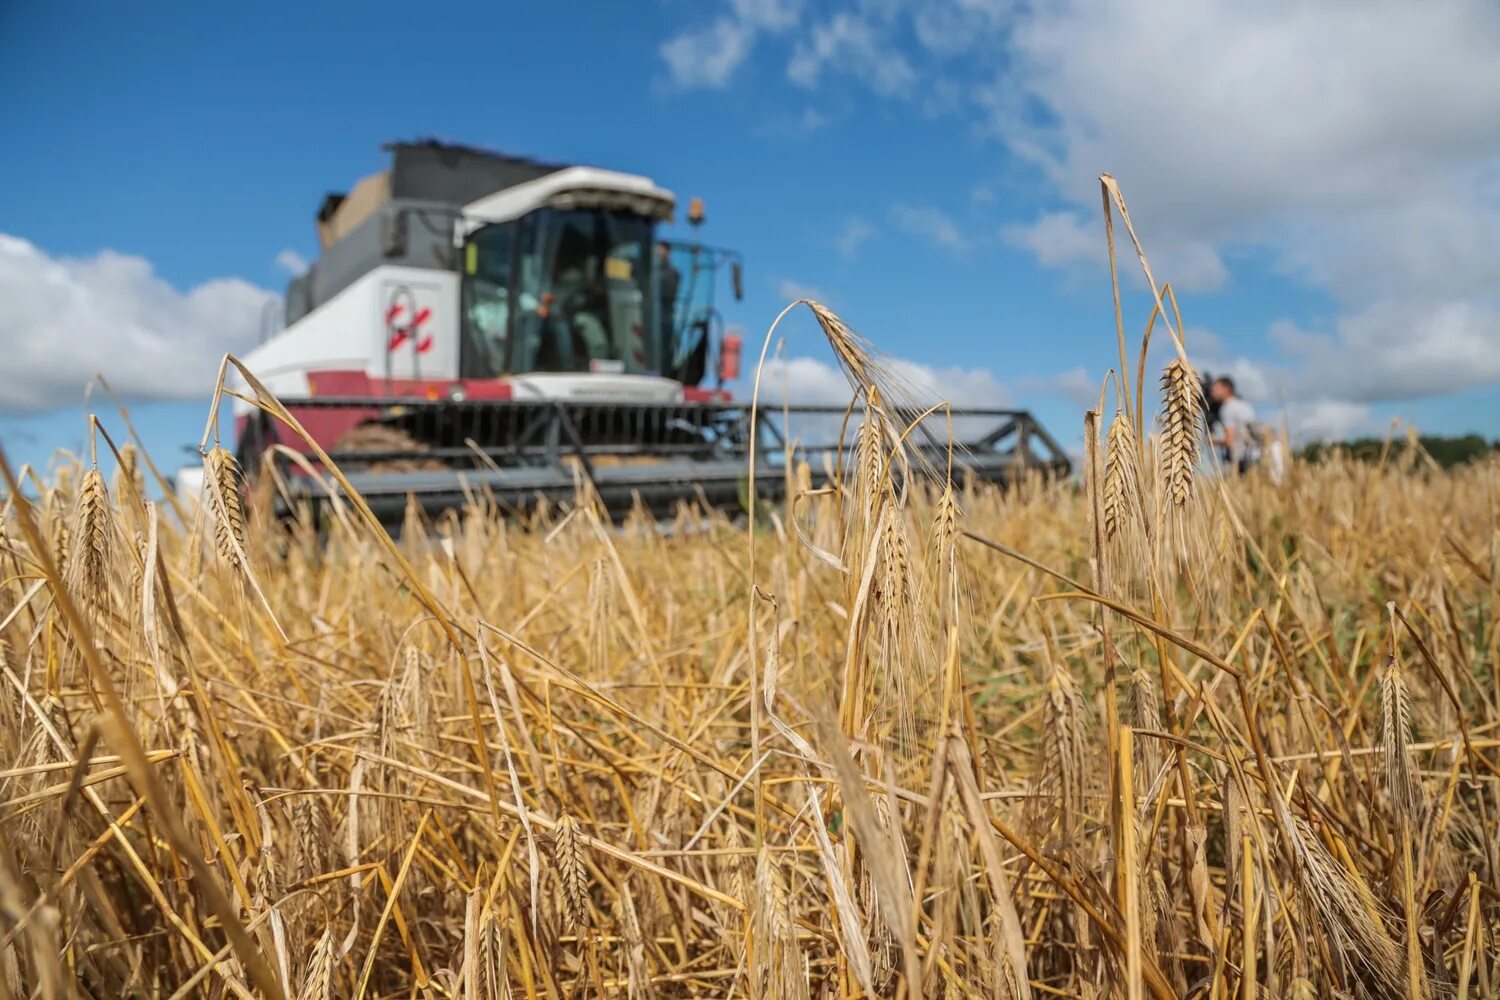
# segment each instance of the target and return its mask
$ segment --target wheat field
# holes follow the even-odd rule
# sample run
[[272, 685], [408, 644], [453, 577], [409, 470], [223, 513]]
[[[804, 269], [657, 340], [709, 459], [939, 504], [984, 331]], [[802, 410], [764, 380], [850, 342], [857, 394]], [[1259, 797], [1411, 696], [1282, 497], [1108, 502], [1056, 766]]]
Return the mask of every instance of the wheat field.
[[670, 525], [640, 515], [612, 525], [587, 501], [516, 520], [477, 497], [460, 515], [387, 535], [354, 497], [322, 527], [271, 520], [264, 475], [244, 489], [228, 452], [206, 447], [207, 489], [197, 507], [159, 496], [146, 458], [100, 420], [95, 445], [112, 477], [88, 460], [24, 489], [8, 465], [0, 565], [0, 997], [571, 997], [1500, 998], [1500, 699], [1500, 461], [1440, 473], [1414, 449], [1379, 464], [1334, 460], [1231, 482], [1202, 467], [1197, 392], [1167, 288], [1148, 322], [1178, 347], [1155, 381], [1118, 329], [1120, 378], [1086, 416], [1083, 482], [954, 487], [910, 468], [889, 373], [835, 315], [812, 307], [860, 399], [853, 459], [836, 487], [812, 492], [794, 467], [788, 497], [745, 518], [687, 509]]

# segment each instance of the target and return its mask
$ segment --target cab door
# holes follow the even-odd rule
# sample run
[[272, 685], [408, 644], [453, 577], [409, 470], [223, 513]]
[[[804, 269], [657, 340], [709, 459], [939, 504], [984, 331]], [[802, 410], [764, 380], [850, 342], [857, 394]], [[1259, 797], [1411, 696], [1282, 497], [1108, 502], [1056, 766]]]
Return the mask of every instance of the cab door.
[[459, 365], [464, 378], [494, 378], [508, 370], [514, 305], [518, 299], [512, 294], [515, 280], [513, 247], [516, 223], [501, 223], [476, 230], [469, 238], [464, 248], [461, 299], [462, 308]]

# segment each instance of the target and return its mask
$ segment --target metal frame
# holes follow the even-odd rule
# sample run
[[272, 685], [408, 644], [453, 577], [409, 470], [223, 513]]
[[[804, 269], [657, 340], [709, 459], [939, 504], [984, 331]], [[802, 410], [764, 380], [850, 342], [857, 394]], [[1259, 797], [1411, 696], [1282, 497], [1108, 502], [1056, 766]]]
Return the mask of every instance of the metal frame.
[[[421, 455], [444, 461], [450, 470], [426, 472], [347, 471], [358, 466], [413, 457], [412, 452], [330, 452], [352, 483], [383, 518], [398, 521], [410, 496], [432, 512], [463, 505], [475, 491], [504, 506], [524, 509], [542, 497], [566, 503], [586, 483], [610, 511], [624, 511], [641, 502], [654, 511], [669, 512], [678, 502], [695, 500], [717, 506], [742, 504], [748, 497], [750, 441], [756, 440], [755, 493], [766, 499], [781, 495], [786, 487], [787, 457], [808, 462], [816, 486], [827, 484], [833, 468], [852, 454], [852, 433], [844, 443], [802, 444], [788, 434], [798, 431], [786, 418], [841, 418], [850, 411], [838, 406], [766, 406], [752, 414], [749, 404], [482, 400], [382, 399], [374, 406], [368, 397], [321, 397], [282, 400], [290, 410], [345, 408], [376, 412], [375, 422], [402, 429], [430, 445]], [[955, 421], [996, 420], [989, 432], [954, 442], [951, 452], [954, 478], [1007, 484], [1033, 471], [1064, 478], [1072, 472], [1066, 452], [1026, 410], [979, 409], [954, 412]], [[946, 417], [932, 415], [907, 438], [910, 450], [924, 460], [913, 465], [946, 474], [951, 449], [928, 424]], [[314, 501], [327, 494], [288, 464], [282, 470], [300, 497]], [[611, 464], [611, 458], [657, 458], [650, 464]], [[908, 424], [921, 414], [901, 413], [892, 416]]]

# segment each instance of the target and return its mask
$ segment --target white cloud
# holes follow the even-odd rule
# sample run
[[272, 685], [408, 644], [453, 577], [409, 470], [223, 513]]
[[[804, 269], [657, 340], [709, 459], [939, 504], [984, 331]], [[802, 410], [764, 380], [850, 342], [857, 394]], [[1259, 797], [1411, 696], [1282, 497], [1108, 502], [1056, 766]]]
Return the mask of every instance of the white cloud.
[[1229, 277], [1222, 252], [1235, 246], [1263, 249], [1282, 272], [1330, 296], [1338, 310], [1327, 332], [1308, 334], [1293, 352], [1284, 337], [1277, 341], [1295, 366], [1278, 377], [1282, 388], [1355, 403], [1412, 398], [1500, 380], [1500, 134], [1491, 124], [1500, 116], [1500, 8], [1480, 0], [1434, 5], [1276, 2], [1248, 5], [1221, 0], [1176, 0], [1145, 6], [1122, 0], [1053, 0], [1021, 9], [1010, 32], [1011, 58], [995, 84], [976, 93], [998, 135], [1016, 155], [1037, 164], [1071, 210], [1047, 213], [1006, 235], [1048, 265], [1098, 258], [1083, 236], [1099, 211], [1098, 172], [1106, 169], [1118, 178], [1157, 275], [1184, 290], [1217, 288]]
[[[952, 366], [934, 367], [906, 359], [882, 358], [894, 381], [907, 394], [904, 402], [923, 407], [946, 401], [956, 410], [1006, 408], [1014, 404], [1012, 393], [987, 369]], [[854, 393], [842, 371], [833, 364], [812, 357], [768, 358], [761, 377], [762, 400], [769, 402], [843, 407], [847, 405]], [[840, 418], [803, 417], [792, 426], [793, 433], [807, 443], [828, 443], [836, 438], [842, 422]], [[961, 440], [983, 436], [996, 426], [996, 418], [973, 417], [954, 420], [954, 437]], [[946, 434], [946, 419], [934, 417], [933, 432]]]
[[257, 342], [263, 317], [278, 296], [236, 278], [212, 279], [182, 293], [160, 278], [145, 259], [106, 250], [87, 258], [53, 258], [26, 240], [0, 234], [0, 343], [6, 344], [6, 363], [0, 367], [0, 399], [8, 410], [40, 410], [79, 401], [85, 385], [96, 373], [103, 373], [118, 393], [135, 398], [193, 398], [209, 393], [223, 353], [244, 350]]
[[804, 298], [827, 304], [830, 299], [818, 288], [800, 283], [792, 279], [782, 278], [777, 283], [776, 290], [778, 298], [788, 303]]
[[1028, 251], [1044, 266], [1056, 266], [1074, 263], [1082, 260], [1101, 261], [1106, 260], [1106, 248], [1100, 232], [1101, 227], [1089, 227], [1072, 211], [1045, 212], [1031, 223], [1006, 225], [1002, 231], [1002, 237], [1011, 245]]
[[928, 2], [917, 5], [913, 16], [913, 25], [917, 39], [923, 47], [935, 54], [949, 56], [962, 54], [990, 39], [1006, 25], [1013, 7], [1009, 0], [945, 0], [945, 2]]
[[816, 131], [828, 124], [828, 117], [813, 107], [806, 107], [799, 120], [802, 131], [809, 132]]
[[1074, 367], [1058, 374], [1050, 379], [1047, 387], [1081, 409], [1097, 408], [1100, 389], [1100, 380], [1091, 377], [1083, 367]]
[[922, 205], [897, 204], [892, 206], [889, 214], [892, 224], [907, 234], [924, 239], [938, 247], [957, 252], [967, 250], [970, 242], [951, 217], [938, 208]]
[[[910, 396], [910, 402], [926, 406], [945, 401], [957, 407], [984, 408], [1003, 408], [1013, 404], [1013, 393], [987, 369], [952, 366], [934, 367], [907, 359], [882, 357], [882, 362], [896, 383]], [[763, 392], [774, 394], [768, 397], [795, 404], [845, 405], [852, 396], [852, 390], [843, 372], [834, 364], [814, 357], [768, 358], [762, 376]]]
[[801, 4], [795, 0], [731, 0], [728, 13], [703, 26], [684, 30], [662, 44], [659, 51], [674, 82], [682, 88], [722, 89], [728, 85], [736, 72], [749, 55], [760, 34], [785, 31], [798, 24]]
[[1500, 380], [1500, 309], [1473, 296], [1450, 299], [1398, 302], [1384, 298], [1359, 311], [1339, 316], [1332, 334], [1308, 333], [1286, 323], [1273, 326], [1272, 335], [1284, 353], [1299, 362], [1303, 390], [1315, 385], [1351, 401], [1374, 402], [1409, 399], [1456, 392]]
[[748, 55], [755, 30], [728, 17], [721, 17], [707, 27], [683, 32], [664, 42], [659, 51], [675, 83], [686, 88], [702, 87], [718, 89], [727, 86], [735, 72]]
[[1363, 404], [1331, 399], [1317, 399], [1289, 406], [1286, 415], [1288, 428], [1294, 442], [1314, 440], [1343, 440], [1370, 432], [1374, 423], [1369, 407]]
[[802, 5], [800, 0], [731, 0], [731, 8], [736, 16], [745, 23], [766, 31], [782, 31], [795, 27], [799, 21]]
[[276, 255], [275, 264], [294, 277], [299, 277], [306, 273], [309, 267], [308, 262], [296, 251], [289, 248], [283, 250]]
[[917, 73], [907, 59], [872, 22], [859, 14], [844, 12], [814, 26], [805, 39], [798, 43], [787, 69], [788, 78], [804, 87], [817, 88], [826, 66], [832, 66], [855, 77], [883, 97], [908, 93], [917, 81]]
[[[1102, 221], [1084, 221], [1076, 211], [1044, 211], [1032, 223], [1008, 225], [1002, 229], [1002, 237], [1011, 245], [1027, 251], [1043, 266], [1060, 267], [1081, 263], [1102, 264], [1108, 260]], [[1202, 241], [1179, 240], [1148, 248], [1154, 271], [1159, 281], [1168, 280], [1178, 292], [1200, 292], [1217, 290], [1228, 280], [1228, 271], [1219, 253], [1211, 244]], [[1134, 267], [1134, 249], [1117, 244], [1117, 258], [1126, 279], [1146, 285]]]
[[874, 225], [867, 219], [858, 216], [845, 219], [833, 240], [836, 251], [845, 258], [853, 258], [859, 250], [876, 232]]

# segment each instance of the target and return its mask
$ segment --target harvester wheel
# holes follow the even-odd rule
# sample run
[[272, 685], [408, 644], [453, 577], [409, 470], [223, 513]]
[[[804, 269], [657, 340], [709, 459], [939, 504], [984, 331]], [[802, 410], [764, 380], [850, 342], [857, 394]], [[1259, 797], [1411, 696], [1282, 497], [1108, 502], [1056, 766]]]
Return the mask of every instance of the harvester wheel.
[[[362, 471], [381, 473], [396, 473], [442, 471], [448, 467], [438, 459], [421, 457], [428, 447], [400, 428], [374, 423], [366, 423], [358, 426], [345, 433], [335, 444], [331, 451], [356, 454], [363, 453], [379, 454], [383, 457], [366, 462], [359, 461], [345, 462], [346, 466]], [[398, 454], [402, 457], [391, 457]]]

